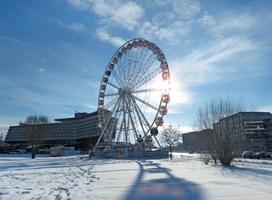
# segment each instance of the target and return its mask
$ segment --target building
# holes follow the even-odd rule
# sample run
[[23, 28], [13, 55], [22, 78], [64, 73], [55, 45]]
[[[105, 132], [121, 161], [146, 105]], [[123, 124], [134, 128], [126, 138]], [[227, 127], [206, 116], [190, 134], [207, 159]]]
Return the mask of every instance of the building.
[[208, 129], [200, 131], [195, 131], [182, 134], [183, 142], [183, 147], [185, 151], [192, 152], [200, 152], [205, 151], [205, 147], [203, 144], [205, 137], [210, 137], [213, 133], [212, 129]]
[[237, 143], [238, 151], [250, 150], [255, 151], [272, 151], [272, 114], [268, 112], [239, 112], [237, 113], [222, 119], [218, 122], [214, 124], [213, 128], [216, 134], [220, 134], [220, 130], [227, 128], [229, 133], [237, 137]]
[[237, 113], [222, 119], [218, 122], [213, 125], [213, 130], [209, 129], [201, 131], [196, 131], [183, 134], [183, 144], [186, 151], [192, 152], [196, 152], [205, 151], [203, 143], [205, 137], [210, 137], [206, 134], [215, 134], [219, 135], [223, 131], [228, 133], [235, 137], [236, 145], [238, 154], [246, 150], [257, 151], [267, 151], [272, 152], [272, 114], [268, 112], [239, 112]]
[[31, 133], [35, 134], [38, 138], [38, 144], [57, 145], [70, 145], [79, 148], [83, 149], [87, 149], [96, 143], [100, 134], [99, 129], [99, 123], [97, 110], [96, 112], [90, 113], [83, 112], [81, 113], [75, 113], [74, 117], [69, 118], [55, 119], [55, 123], [45, 123], [36, 125], [32, 125], [21, 123], [17, 126], [10, 126], [5, 141], [7, 143], [17, 145], [25, 145], [30, 144], [30, 137]]

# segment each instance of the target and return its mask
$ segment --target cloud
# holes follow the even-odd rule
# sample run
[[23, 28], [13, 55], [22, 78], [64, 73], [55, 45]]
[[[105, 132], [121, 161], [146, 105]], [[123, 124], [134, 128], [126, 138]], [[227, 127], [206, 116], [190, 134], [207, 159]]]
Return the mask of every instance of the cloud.
[[[190, 33], [192, 24], [191, 19], [200, 12], [200, 6], [198, 2], [185, 0], [177, 1], [167, 1], [164, 5], [168, 4], [171, 5], [169, 9], [154, 14], [150, 16], [145, 11], [143, 6], [138, 3], [133, 1], [113, 0], [109, 1], [101, 0], [73, 0], [67, 2], [71, 5], [77, 8], [88, 11], [95, 14], [99, 17], [99, 24], [97, 31], [100, 40], [107, 41], [116, 46], [117, 42], [112, 42], [112, 40], [108, 39], [109, 34], [104, 34], [106, 29], [108, 33], [113, 29], [121, 28], [139, 36], [151, 39], [155, 37], [160, 40], [169, 42], [171, 44], [175, 44], [180, 42], [182, 38]], [[117, 36], [113, 39], [120, 41], [120, 37]], [[158, 2], [154, 2], [156, 5]]]
[[[35, 114], [39, 113], [46, 114], [54, 109], [54, 112], [49, 114], [55, 116], [59, 111], [62, 116], [65, 112], [69, 113], [75, 109], [81, 108], [86, 109], [87, 107], [83, 105], [92, 103], [96, 106], [96, 99], [90, 97], [88, 94], [89, 91], [96, 91], [97, 87], [97, 83], [90, 80], [86, 78], [80, 79], [71, 79], [65, 74], [61, 74], [57, 72], [53, 74], [48, 74], [43, 77], [39, 75], [33, 77], [28, 81], [30, 82], [24, 81], [23, 85], [19, 80], [11, 80], [4, 78], [0, 76], [0, 82], [1, 88], [7, 88], [10, 92], [8, 93], [4, 90], [0, 90], [0, 96], [10, 99], [8, 100], [10, 101], [5, 103], [9, 106], [18, 106], [20, 109], [14, 113], [17, 115], [25, 112], [22, 110], [28, 110], [26, 115], [31, 114]], [[44, 85], [44, 79], [51, 81]], [[40, 83], [36, 85], [38, 81]]]
[[46, 70], [43, 68], [39, 68], [38, 71], [40, 72], [44, 72]]
[[51, 53], [57, 53], [49, 49], [43, 48], [37, 45], [32, 44], [27, 42], [22, 41], [12, 38], [0, 35], [0, 39], [15, 43], [26, 47], [34, 48], [39, 50], [44, 51]]
[[199, 1], [193, 0], [163, 0], [165, 1], [159, 0], [153, 0], [151, 4], [152, 7], [157, 6], [159, 6], [165, 8], [166, 6], [170, 6], [173, 10], [176, 13], [181, 17], [187, 19], [192, 17], [199, 13], [201, 9]]
[[198, 1], [186, 0], [173, 0], [173, 10], [183, 18], [187, 19], [192, 17], [199, 13], [200, 9], [200, 5]]
[[100, 29], [97, 29], [96, 33], [99, 39], [106, 42], [110, 42], [112, 44], [117, 47], [119, 47], [126, 42], [125, 41], [124, 39], [120, 37], [112, 36], [105, 30], [107, 29], [102, 28], [98, 28]]
[[127, 29], [132, 31], [134, 28], [135, 27], [139, 26], [139, 22], [144, 13], [143, 9], [139, 5], [134, 2], [129, 2], [119, 6], [118, 6], [116, 11], [112, 17], [113, 21], [114, 21], [119, 24], [123, 27]]
[[89, 1], [89, 2], [91, 6], [89, 10], [97, 15], [102, 18], [102, 22], [105, 23], [105, 22], [109, 25], [113, 23], [119, 25], [124, 28], [129, 30], [133, 30], [135, 27], [139, 25], [139, 22], [143, 14], [143, 10], [142, 7], [135, 2], [131, 1], [132, 2], [126, 2], [119, 0], [105, 1], [107, 0], [97, 0], [95, 1]]
[[150, 21], [145, 21], [139, 29], [138, 34], [144, 37], [149, 39], [153, 39], [155, 37], [154, 36], [160, 40], [163, 40], [169, 42], [170, 44], [174, 44], [179, 42], [183, 36], [186, 36], [190, 31], [190, 29], [187, 24], [181, 21], [174, 21], [171, 23], [167, 23], [161, 24], [161, 21], [157, 20], [153, 20], [152, 22]]
[[88, 27], [83, 24], [79, 23], [73, 23], [66, 26], [68, 27], [68, 28], [73, 31], [77, 33], [84, 33], [89, 32], [89, 31]]
[[207, 28], [214, 26], [216, 22], [213, 16], [209, 15], [210, 14], [205, 14], [198, 20], [201, 25]]
[[251, 15], [251, 14], [246, 13], [242, 13], [240, 14], [229, 14], [224, 16], [219, 19], [215, 20], [213, 16], [206, 14], [200, 19], [201, 24], [209, 31], [214, 35], [219, 37], [226, 36], [242, 35], [243, 34], [247, 35], [251, 33], [256, 31], [256, 25], [258, 24], [256, 21], [256, 17]]
[[139, 24], [140, 20], [144, 13], [143, 9], [140, 5], [133, 1], [125, 2], [121, 0], [92, 0], [94, 1], [88, 0], [68, 0], [68, 3], [77, 8], [90, 11], [90, 12], [94, 13], [98, 16], [101, 17], [101, 22], [105, 25], [104, 23], [110, 25], [113, 23], [118, 25], [128, 30], [132, 31], [135, 27], [139, 26]]
[[[219, 80], [223, 78], [228, 74], [237, 75], [241, 76], [250, 74], [253, 70], [257, 70], [260, 68], [251, 68], [251, 65], [240, 67], [238, 62], [232, 63], [232, 58], [237, 57], [241, 54], [247, 52], [253, 52], [259, 48], [258, 44], [253, 43], [252, 41], [246, 38], [234, 37], [229, 37], [231, 38], [226, 38], [219, 41], [218, 40], [211, 42], [207, 45], [204, 45], [194, 50], [189, 54], [185, 57], [174, 60], [170, 62], [170, 66], [176, 70], [179, 77], [183, 79], [187, 85], [190, 84], [197, 84], [205, 82], [211, 82]], [[242, 70], [244, 72], [248, 71], [248, 74], [242, 74], [236, 73]], [[240, 57], [239, 60], [247, 59]]]
[[[122, 0], [68, 0], [69, 4], [79, 9], [86, 10], [97, 15], [99, 18], [99, 25], [96, 30], [96, 34], [100, 40], [105, 41], [103, 42], [108, 42], [115, 46], [121, 46], [125, 41], [121, 37], [117, 36], [113, 36], [108, 33], [111, 28], [117, 26], [129, 31], [133, 31], [135, 28], [140, 26], [140, 21], [144, 14], [144, 11], [140, 5], [133, 1], [126, 2]], [[77, 31], [81, 31], [83, 27], [74, 25], [72, 28]]]
[[[152, 3], [159, 6], [163, 6], [164, 10], [151, 16], [151, 19], [144, 19], [140, 26], [138, 30], [138, 34], [143, 37], [150, 39], [154, 37], [162, 41], [165, 41], [172, 45], [176, 45], [180, 43], [184, 37], [190, 34], [196, 16], [200, 10], [200, 6], [197, 1], [181, 0], [172, 0], [168, 1], [160, 2], [156, 1]], [[170, 8], [165, 6], [170, 4]]]
[[75, 22], [68, 24], [63, 22], [62, 20], [58, 19], [57, 19], [50, 17], [49, 20], [50, 21], [59, 26], [62, 27], [66, 28], [76, 33], [90, 33], [91, 31], [87, 26], [81, 23]]
[[85, 10], [90, 8], [90, 1], [88, 0], [67, 0], [67, 2], [75, 7], [77, 7], [77, 8]]

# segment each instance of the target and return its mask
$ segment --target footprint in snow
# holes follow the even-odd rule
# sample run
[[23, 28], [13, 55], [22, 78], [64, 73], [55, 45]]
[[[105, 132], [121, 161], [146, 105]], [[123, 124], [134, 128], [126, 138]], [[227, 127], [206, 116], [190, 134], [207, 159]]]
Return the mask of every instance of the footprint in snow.
[[21, 192], [21, 194], [29, 194], [31, 192], [29, 191], [25, 191]]

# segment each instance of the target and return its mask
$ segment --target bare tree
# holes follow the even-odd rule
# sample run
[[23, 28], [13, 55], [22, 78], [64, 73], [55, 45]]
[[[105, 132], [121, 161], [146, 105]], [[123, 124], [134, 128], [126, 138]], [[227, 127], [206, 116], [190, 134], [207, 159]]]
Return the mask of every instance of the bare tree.
[[202, 133], [200, 138], [201, 150], [203, 155], [201, 157], [205, 164], [208, 164], [211, 158], [216, 166], [218, 158], [217, 154], [216, 149], [216, 144], [215, 135], [213, 129], [206, 129], [201, 132]]
[[4, 134], [2, 132], [0, 135], [0, 142], [4, 142]]
[[235, 123], [231, 120], [227, 120], [222, 126], [222, 123], [217, 123], [222, 119], [227, 117], [233, 114], [244, 110], [244, 104], [241, 102], [237, 103], [233, 102], [227, 98], [225, 99], [219, 98], [221, 99], [214, 99], [210, 100], [207, 104], [200, 108], [199, 108], [198, 112], [196, 116], [195, 126], [201, 130], [209, 129], [213, 129], [213, 133], [205, 136], [204, 135], [202, 143], [205, 150], [216, 163], [217, 158], [224, 165], [229, 166], [234, 157], [236, 148], [237, 141], [238, 139], [236, 135], [232, 133], [230, 128]]
[[38, 116], [34, 115], [32, 116], [28, 116], [25, 120], [25, 124], [34, 125], [48, 123], [48, 117], [44, 116]]
[[43, 127], [40, 126], [43, 124], [49, 123], [48, 122], [48, 118], [45, 116], [28, 116], [25, 121], [25, 124], [30, 125], [28, 132], [28, 139], [30, 146], [31, 144], [32, 152], [32, 158], [35, 158], [36, 145], [42, 144], [46, 137], [46, 133]]
[[178, 127], [174, 127], [171, 125], [170, 125], [164, 129], [161, 136], [161, 140], [163, 144], [168, 146], [169, 147], [170, 155], [171, 160], [172, 158], [172, 149], [173, 145], [175, 145], [182, 137], [181, 133], [178, 129]]

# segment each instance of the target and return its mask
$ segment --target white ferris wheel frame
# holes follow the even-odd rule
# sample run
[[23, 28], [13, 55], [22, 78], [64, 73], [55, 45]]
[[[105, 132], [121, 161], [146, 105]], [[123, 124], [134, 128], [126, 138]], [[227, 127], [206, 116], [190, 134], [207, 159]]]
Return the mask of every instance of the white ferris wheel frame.
[[[151, 135], [153, 137], [161, 149], [161, 145], [156, 137], [158, 130], [155, 130], [156, 134], [148, 134], [164, 124], [163, 118], [167, 113], [167, 106], [170, 100], [169, 92], [170, 88], [170, 74], [167, 61], [165, 56], [159, 47], [150, 41], [141, 38], [137, 38], [128, 41], [119, 48], [114, 54], [110, 60], [103, 75], [99, 90], [98, 103], [98, 115], [100, 131], [101, 131], [96, 146], [102, 143], [110, 144], [119, 143], [118, 139], [122, 137], [124, 141], [122, 143], [131, 143], [128, 139], [132, 133], [134, 137], [134, 143], [142, 140]], [[137, 94], [145, 93], [149, 94], [153, 92], [161, 92], [158, 106], [153, 105], [145, 99], [138, 97]], [[163, 84], [168, 86], [163, 88], [146, 88], [143, 86], [159, 75], [161, 75], [161, 80]], [[147, 60], [147, 58], [139, 58], [138, 53], [144, 51], [151, 53], [149, 59], [152, 57], [154, 63], [156, 61], [159, 65], [150, 72], [148, 71], [151, 61]], [[154, 110], [154, 117], [148, 120], [145, 115], [142, 109], [143, 105]], [[130, 58], [126, 63], [119, 64], [125, 60], [126, 56]], [[113, 92], [107, 94], [107, 88], [111, 87], [111, 91], [116, 90]], [[109, 98], [114, 99], [104, 104]], [[136, 65], [141, 69], [136, 69], [135, 65]], [[133, 72], [128, 72], [129, 69]], [[139, 48], [143, 49], [145, 50], [139, 50]]]

